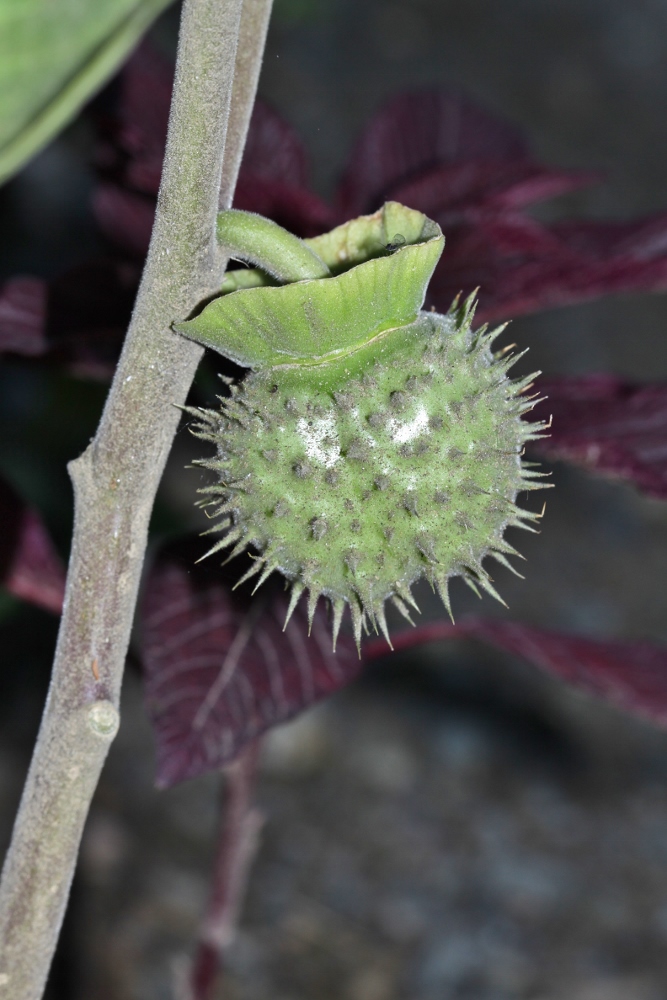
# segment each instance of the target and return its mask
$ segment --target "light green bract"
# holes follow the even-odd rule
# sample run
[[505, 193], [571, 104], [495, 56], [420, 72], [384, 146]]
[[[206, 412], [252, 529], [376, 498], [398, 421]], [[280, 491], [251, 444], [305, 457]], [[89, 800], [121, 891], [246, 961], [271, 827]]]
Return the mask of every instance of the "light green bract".
[[506, 555], [517, 554], [503, 536], [507, 526], [525, 527], [537, 518], [515, 505], [518, 492], [541, 487], [540, 473], [520, 461], [526, 440], [540, 436], [545, 426], [520, 419], [536, 402], [522, 397], [535, 375], [512, 382], [506, 373], [517, 358], [491, 352], [491, 344], [500, 331], [472, 330], [473, 298], [444, 315], [421, 311], [428, 283], [445, 243], [439, 227], [421, 213], [390, 202], [377, 214], [357, 219], [313, 240], [301, 241], [265, 220], [240, 211], [222, 214], [219, 239], [234, 256], [257, 263], [266, 251], [263, 269], [229, 272], [222, 295], [177, 330], [253, 370], [221, 402], [220, 410], [197, 410], [196, 434], [215, 443], [217, 456], [199, 463], [214, 472], [218, 480], [204, 490], [204, 504], [218, 523], [210, 530], [224, 534], [208, 554], [233, 545], [232, 557], [251, 545], [257, 552], [243, 580], [260, 573], [258, 586], [276, 569], [293, 585], [288, 618], [304, 590], [308, 590], [310, 620], [322, 594], [332, 602], [334, 645], [346, 603], [350, 608], [357, 644], [369, 626], [388, 636], [384, 605], [389, 598], [410, 621], [411, 585], [425, 576], [438, 591], [451, 615], [447, 582], [459, 574], [473, 587], [498, 596], [483, 561], [489, 555], [510, 568]]

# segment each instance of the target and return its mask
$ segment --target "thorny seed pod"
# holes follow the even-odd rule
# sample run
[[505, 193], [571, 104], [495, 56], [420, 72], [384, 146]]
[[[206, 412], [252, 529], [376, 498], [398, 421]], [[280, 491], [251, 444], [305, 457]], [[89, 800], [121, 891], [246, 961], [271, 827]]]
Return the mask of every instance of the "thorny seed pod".
[[[539, 488], [541, 473], [520, 461], [526, 440], [540, 436], [545, 426], [520, 419], [535, 403], [521, 395], [535, 376], [513, 381], [506, 374], [516, 359], [490, 348], [500, 330], [471, 329], [475, 302], [455, 303], [447, 315], [421, 312], [425, 291], [445, 242], [438, 226], [420, 213], [392, 202], [374, 215], [357, 219], [317, 238], [301, 242], [268, 220], [234, 211], [220, 215], [219, 239], [235, 256], [262, 265], [262, 269], [229, 272], [220, 295], [199, 316], [176, 329], [252, 370], [214, 410], [197, 410], [194, 433], [215, 443], [217, 455], [200, 463], [214, 472], [217, 481], [201, 492], [221, 538], [208, 554], [231, 546], [233, 556], [251, 545], [258, 553], [242, 580], [259, 574], [257, 587], [276, 569], [284, 574], [293, 586], [288, 618], [304, 590], [308, 590], [310, 620], [320, 595], [329, 598], [333, 611], [334, 646], [346, 603], [350, 608], [357, 645], [369, 626], [388, 636], [384, 605], [389, 598], [408, 619], [412, 583], [425, 576], [437, 590], [451, 615], [447, 584], [454, 575], [498, 598], [483, 560], [489, 555], [509, 567], [507, 555], [517, 554], [503, 536], [508, 526], [527, 527], [536, 517], [515, 505], [519, 492]], [[390, 239], [399, 231], [405, 239], [400, 245]]]

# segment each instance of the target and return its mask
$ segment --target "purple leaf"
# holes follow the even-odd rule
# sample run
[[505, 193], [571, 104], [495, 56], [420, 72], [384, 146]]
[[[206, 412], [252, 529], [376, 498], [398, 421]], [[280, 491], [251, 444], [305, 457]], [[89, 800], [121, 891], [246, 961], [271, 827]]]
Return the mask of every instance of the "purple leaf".
[[[173, 78], [173, 67], [148, 44], [143, 42], [126, 64], [118, 79], [113, 110], [94, 108], [100, 133], [95, 162], [99, 170], [130, 189], [153, 195], [157, 194], [166, 139]], [[300, 188], [307, 186], [307, 159], [302, 143], [292, 128], [275, 112], [260, 100], [254, 108], [241, 169], [264, 181], [274, 181]]]
[[564, 172], [547, 168], [527, 159], [508, 161], [489, 160], [470, 161], [432, 168], [392, 189], [393, 199], [422, 211], [432, 217], [437, 216], [444, 231], [466, 219], [481, 224], [486, 216], [511, 211], [576, 190], [599, 178], [591, 173]]
[[45, 527], [36, 511], [24, 503], [18, 495], [4, 480], [0, 480], [0, 521], [2, 528], [0, 539], [0, 584], [13, 595], [55, 613], [60, 613], [64, 594], [65, 572], [62, 562], [56, 551]]
[[254, 106], [247, 140], [243, 156], [241, 171], [250, 177], [255, 177], [265, 182], [276, 182], [307, 191], [308, 181], [308, 164], [305, 150], [296, 132], [283, 120], [279, 114], [259, 99]]
[[255, 599], [245, 587], [233, 592], [230, 585], [242, 574], [237, 565], [223, 570], [214, 563], [194, 565], [202, 553], [202, 541], [198, 540], [172, 545], [161, 553], [149, 576], [142, 612], [142, 654], [148, 711], [157, 736], [157, 781], [162, 788], [229, 763], [246, 744], [272, 726], [285, 721], [350, 681], [362, 667], [350, 638], [341, 637], [336, 655], [331, 652], [331, 635], [323, 607], [316, 612], [311, 638], [307, 637], [305, 609], [299, 605], [285, 631], [283, 627], [288, 597], [277, 579], [262, 587]]
[[39, 356], [46, 351], [45, 325], [47, 290], [46, 282], [33, 277], [15, 277], [6, 282], [0, 291], [0, 353], [10, 352], [28, 356]]
[[601, 473], [630, 481], [642, 491], [657, 498], [667, 499], [667, 384], [653, 384], [641, 385], [628, 383], [609, 375], [600, 374], [576, 378], [540, 379], [539, 388], [548, 398], [532, 412], [531, 419], [546, 420], [553, 416], [549, 436], [534, 443], [532, 450], [549, 459], [571, 461]]
[[386, 200], [393, 197], [394, 190], [428, 171], [441, 167], [473, 161], [521, 160], [528, 156], [526, 144], [518, 130], [484, 111], [455, 92], [429, 89], [400, 95], [392, 99], [371, 119], [357, 142], [339, 187], [338, 204], [341, 215], [347, 218], [375, 210]]
[[429, 290], [428, 302], [444, 312], [459, 291], [466, 295], [480, 287], [479, 318], [494, 320], [584, 301], [613, 293], [664, 290], [667, 286], [667, 214], [621, 223], [568, 221], [547, 227], [522, 213], [523, 207], [591, 184], [600, 175], [546, 168], [534, 160], [517, 130], [487, 114], [455, 93], [429, 90], [394, 98], [372, 119], [359, 140], [337, 194], [341, 218], [377, 209], [386, 199], [394, 199], [424, 212], [441, 224], [447, 243]]
[[[330, 634], [322, 609], [316, 614], [312, 638], [308, 639], [304, 610], [299, 608], [283, 634], [282, 623], [287, 602], [276, 581], [259, 597], [231, 591], [230, 583], [239, 573], [193, 565], [202, 543], [189, 541], [163, 551], [149, 578], [143, 612], [143, 656], [147, 704], [158, 742], [158, 785], [168, 786], [228, 763], [253, 739], [355, 679], [361, 668], [350, 639], [345, 636], [335, 657], [330, 651]], [[428, 642], [465, 638], [477, 639], [522, 658], [568, 683], [662, 724], [667, 723], [667, 650], [647, 642], [604, 641], [557, 633], [503, 620], [469, 618], [458, 624], [436, 622], [392, 636], [396, 651], [414, 648]], [[384, 639], [367, 641], [363, 648], [364, 663], [389, 654]]]
[[602, 223], [562, 223], [548, 228], [521, 214], [504, 212], [448, 227], [446, 247], [429, 289], [430, 301], [442, 310], [460, 290], [465, 294], [480, 286], [480, 308], [477, 315], [481, 320], [496, 320], [590, 300], [607, 294], [663, 290], [667, 288], [667, 214], [621, 225]]
[[341, 217], [345, 218], [377, 209], [389, 197], [438, 218], [446, 233], [447, 226], [459, 222], [471, 211], [478, 220], [481, 213], [513, 210], [575, 190], [600, 179], [599, 175], [589, 172], [555, 170], [541, 165], [533, 159], [519, 131], [481, 109], [457, 93], [444, 90], [427, 90], [399, 96], [389, 101], [369, 122], [356, 145], [338, 190], [338, 204]]
[[139, 272], [137, 266], [107, 259], [91, 261], [73, 268], [47, 283], [41, 279], [21, 278], [11, 279], [0, 293], [0, 350], [34, 357], [61, 366], [72, 374], [87, 378], [106, 379], [113, 373], [134, 299]]
[[[242, 172], [237, 183], [234, 201], [235, 207], [260, 214], [272, 219], [295, 234], [305, 237], [316, 235], [333, 227], [336, 221], [330, 208], [314, 194], [278, 181], [265, 180]], [[93, 208], [98, 225], [105, 235], [119, 250], [133, 258], [141, 259], [147, 252], [151, 234], [155, 209], [155, 200], [140, 193], [128, 190], [115, 183], [106, 182], [98, 185], [93, 196]]]
[[242, 169], [237, 185], [234, 198], [234, 207], [258, 213], [272, 219], [285, 228], [303, 238], [314, 236], [333, 228], [338, 221], [333, 212], [323, 201], [306, 189], [298, 188], [280, 181], [266, 180]]
[[662, 724], [667, 723], [667, 649], [644, 641], [606, 641], [561, 634], [516, 623], [488, 619], [471, 623], [466, 628], [467, 634], [521, 657], [541, 669], [577, 687], [611, 702], [626, 711], [637, 713]]
[[[409, 649], [427, 642], [467, 637], [480, 640], [514, 655], [574, 686], [611, 702], [623, 710], [637, 714], [663, 725], [667, 724], [667, 649], [648, 642], [638, 641], [606, 641], [562, 634], [503, 620], [470, 618], [455, 626], [448, 623], [438, 622], [398, 634], [392, 638], [396, 649]], [[377, 640], [365, 646], [364, 656], [367, 661], [386, 654], [386, 645]]]
[[[173, 74], [172, 67], [144, 43], [130, 59], [118, 80], [114, 112], [97, 113], [100, 138], [96, 153], [96, 164], [103, 179], [94, 196], [94, 210], [101, 229], [114, 245], [133, 256], [143, 257], [148, 247], [166, 137]], [[307, 188], [307, 156], [296, 133], [268, 106], [259, 100], [254, 107], [234, 202], [237, 207], [267, 215], [301, 236], [314, 235], [332, 227], [336, 221], [332, 210]]]
[[93, 104], [92, 111], [98, 125], [99, 137], [95, 152], [95, 164], [102, 174], [131, 189], [155, 196], [158, 191], [167, 132], [173, 77], [173, 66], [145, 41], [135, 51], [112, 86], [115, 90], [112, 109], [109, 100]]
[[[371, 122], [356, 147], [339, 192], [337, 212], [306, 188], [306, 158], [296, 133], [265, 105], [256, 105], [234, 203], [267, 216], [302, 236], [314, 235], [359, 212], [374, 209], [386, 198], [396, 198], [425, 211], [442, 225], [448, 242], [429, 289], [427, 303], [445, 312], [456, 295], [480, 288], [479, 320], [495, 320], [582, 301], [610, 293], [667, 289], [667, 214], [623, 223], [568, 221], [548, 227], [522, 213], [522, 207], [591, 182], [592, 175], [546, 168], [534, 161], [518, 131], [455, 94], [432, 90], [395, 97]], [[85, 266], [47, 285], [37, 279], [12, 279], [0, 295], [0, 349], [45, 356], [84, 376], [106, 377], [114, 365], [138, 280], [139, 266], [149, 241], [167, 124], [172, 68], [144, 44], [133, 57], [116, 84], [116, 102], [112, 108], [112, 91], [95, 105], [100, 134], [96, 162], [102, 178], [94, 194], [94, 209], [101, 228], [123, 257]]]
[[113, 373], [133, 304], [140, 271], [138, 266], [106, 258], [90, 261], [71, 269], [52, 281], [49, 288], [48, 307], [47, 340], [49, 347], [49, 359], [59, 363], [78, 376], [105, 379]]
[[92, 205], [95, 218], [100, 229], [111, 243], [120, 250], [132, 257], [142, 259], [148, 250], [155, 212], [155, 198], [130, 190], [110, 181], [98, 184], [93, 194]]

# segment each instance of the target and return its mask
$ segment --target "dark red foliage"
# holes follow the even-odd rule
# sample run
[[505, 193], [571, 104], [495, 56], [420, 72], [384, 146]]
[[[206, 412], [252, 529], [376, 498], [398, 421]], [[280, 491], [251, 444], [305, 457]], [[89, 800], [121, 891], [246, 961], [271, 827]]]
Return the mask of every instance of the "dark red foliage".
[[660, 291], [667, 289], [667, 213], [619, 225], [608, 223], [560, 223], [547, 228], [524, 214], [505, 212], [476, 223], [468, 221], [448, 226], [446, 250], [429, 289], [429, 299], [440, 309], [444, 309], [459, 290], [469, 291], [480, 287], [480, 307], [476, 317], [481, 321], [505, 319], [550, 308], [569, 305], [621, 292]]
[[430, 285], [428, 303], [445, 312], [455, 295], [480, 289], [479, 320], [503, 319], [620, 292], [664, 290], [667, 286], [667, 214], [624, 223], [568, 222], [545, 226], [521, 211], [527, 206], [571, 191], [600, 179], [594, 174], [545, 168], [532, 157], [519, 132], [453, 92], [426, 90], [393, 98], [371, 121], [360, 138], [339, 189], [338, 206], [342, 217], [375, 210], [387, 199], [395, 199], [426, 213], [440, 224], [446, 236], [446, 248]]
[[173, 77], [173, 69], [170, 63], [148, 44], [142, 43], [128, 61], [109, 91], [92, 106], [99, 134], [95, 155], [95, 164], [102, 175], [113, 180], [124, 187], [153, 196], [157, 194], [161, 173], [168, 123]]
[[[60, 363], [78, 376], [107, 378], [113, 372], [136, 292], [142, 264], [149, 242], [162, 165], [173, 74], [170, 65], [146, 45], [142, 45], [126, 66], [112, 90], [92, 107], [99, 134], [94, 161], [100, 178], [93, 194], [93, 210], [100, 228], [116, 254], [72, 269], [50, 282], [28, 276], [11, 279], [0, 292], [0, 353], [10, 352]], [[254, 110], [235, 198], [236, 206], [270, 216], [288, 229], [308, 236], [329, 229], [336, 221], [333, 210], [307, 188], [306, 154], [295, 132], [274, 112], [259, 101]]]
[[0, 585], [17, 597], [56, 613], [60, 613], [64, 592], [65, 573], [62, 562], [56, 551], [45, 527], [36, 511], [24, 503], [18, 495], [5, 481], [0, 479], [0, 523], [2, 527], [0, 534]]
[[[448, 623], [438, 622], [401, 633], [393, 639], [395, 649], [409, 649], [427, 642], [467, 637], [480, 640], [524, 659], [533, 665], [587, 692], [604, 698], [622, 709], [636, 713], [661, 724], [667, 724], [667, 648], [640, 641], [606, 641], [562, 634], [502, 620], [470, 618], [455, 626]], [[386, 654], [386, 645], [378, 640], [367, 645], [364, 651], [366, 661]]]
[[284, 227], [303, 237], [312, 236], [332, 228], [337, 220], [333, 210], [308, 189], [308, 169], [307, 158], [300, 140], [291, 127], [275, 112], [261, 101], [257, 101], [253, 111], [249, 132], [234, 198], [234, 207], [268, 216]]
[[113, 182], [100, 182], [94, 192], [92, 202], [96, 220], [105, 237], [119, 250], [131, 258], [141, 260], [148, 250], [155, 212], [155, 199], [127, 189]]
[[561, 195], [593, 182], [598, 176], [591, 174], [578, 174], [548, 169], [528, 159], [507, 162], [494, 160], [470, 161], [435, 167], [397, 185], [392, 191], [393, 199], [437, 216], [444, 232], [464, 221], [481, 225], [486, 217], [517, 210], [529, 205]]
[[[306, 157], [296, 133], [274, 112], [259, 101], [254, 111], [235, 198], [236, 206], [269, 216], [301, 236], [313, 235], [359, 213], [373, 211], [390, 197], [422, 210], [441, 224], [448, 242], [432, 281], [427, 304], [446, 311], [455, 295], [480, 288], [479, 320], [505, 318], [618, 292], [660, 290], [667, 287], [667, 214], [623, 223], [575, 221], [546, 226], [524, 213], [525, 207], [593, 182], [594, 174], [547, 168], [535, 160], [518, 130], [475, 106], [457, 93], [430, 89], [393, 98], [373, 117], [357, 143], [331, 209], [308, 188]], [[102, 285], [98, 311], [93, 310], [82, 334], [79, 320], [62, 309], [53, 322], [51, 289], [32, 279], [14, 279], [0, 300], [0, 349], [50, 356], [53, 323], [66, 343], [65, 360], [81, 372], [105, 372], [118, 348], [120, 333], [126, 325], [141, 260], [148, 247], [166, 133], [172, 81], [172, 67], [146, 45], [141, 46], [105, 97], [93, 104], [99, 135], [95, 159], [99, 177], [92, 204], [103, 234], [132, 267], [119, 278], [119, 264], [111, 260], [97, 263], [97, 278], [89, 286], [81, 276], [81, 287], [93, 305], [93, 290]], [[119, 288], [114, 304], [109, 292]]]
[[[429, 290], [429, 303], [445, 311], [456, 294], [480, 287], [480, 319], [504, 318], [619, 292], [655, 290], [667, 287], [667, 215], [625, 223], [569, 222], [546, 227], [522, 212], [525, 207], [596, 181], [597, 174], [550, 169], [535, 161], [519, 131], [453, 92], [426, 90], [394, 98], [374, 116], [358, 141], [341, 182], [333, 211], [308, 189], [304, 150], [295, 134], [273, 111], [257, 103], [235, 200], [236, 206], [265, 214], [300, 235], [312, 235], [358, 214], [374, 210], [390, 198], [420, 209], [442, 224], [448, 243]], [[171, 83], [170, 68], [143, 47], [125, 68], [115, 117], [108, 117], [98, 160], [106, 180], [95, 196], [95, 209], [102, 229], [114, 243], [135, 256], [146, 251], [152, 217], [152, 197], [157, 189]], [[148, 115], [144, 94], [148, 94], [154, 110]]]
[[342, 636], [336, 655], [331, 652], [331, 635], [323, 608], [317, 611], [309, 640], [304, 608], [299, 605], [285, 631], [283, 627], [288, 597], [277, 579], [262, 587], [253, 599], [247, 586], [233, 592], [230, 585], [242, 574], [237, 565], [222, 571], [216, 563], [193, 565], [202, 552], [202, 541], [189, 541], [164, 549], [149, 575], [142, 612], [142, 654], [148, 711], [157, 736], [157, 781], [162, 788], [219, 767], [233, 759], [245, 745], [272, 726], [287, 720], [356, 677], [361, 665], [351, 640]]
[[539, 388], [548, 398], [532, 412], [531, 419], [546, 420], [552, 415], [553, 421], [548, 437], [534, 443], [533, 450], [548, 459], [561, 459], [577, 463], [598, 472], [630, 481], [645, 493], [660, 499], [667, 499], [667, 384], [638, 385], [626, 382], [609, 375], [601, 374], [577, 378], [540, 379]]
[[102, 259], [83, 264], [66, 272], [50, 284], [48, 298], [47, 342], [49, 346], [49, 357], [65, 366], [71, 372], [84, 377], [107, 378], [113, 373], [124, 334], [135, 297], [140, 268], [135, 265], [111, 259]]
[[[120, 78], [114, 110], [98, 115], [102, 138], [97, 149], [96, 162], [103, 180], [94, 195], [93, 206], [100, 228], [115, 245], [132, 256], [141, 257], [147, 252], [160, 176], [166, 135], [172, 84], [172, 68], [146, 45], [142, 45], [128, 62]], [[257, 102], [253, 113], [234, 201], [235, 206], [271, 217], [285, 227], [304, 236], [321, 232], [335, 223], [333, 211], [308, 189], [306, 153], [295, 132], [273, 111], [261, 102]]]
[[337, 221], [331, 209], [313, 193], [278, 181], [267, 181], [257, 178], [242, 169], [237, 185], [234, 200], [234, 207], [269, 217], [288, 230], [296, 233], [303, 238], [314, 236], [333, 228]]
[[46, 338], [45, 333], [47, 302], [47, 284], [40, 279], [29, 277], [15, 277], [6, 282], [0, 291], [0, 353], [15, 353], [27, 356], [39, 356], [46, 351]]
[[91, 261], [71, 269], [49, 282], [34, 278], [16, 278], [7, 282], [0, 294], [0, 352], [40, 358], [59, 365], [71, 373], [82, 377], [107, 379], [113, 372], [136, 292], [140, 267], [108, 258]]
[[[217, 565], [195, 565], [202, 542], [188, 541], [165, 549], [149, 575], [142, 615], [143, 631], [142, 649], [147, 705], [157, 738], [158, 783], [164, 787], [227, 764], [237, 756], [246, 745], [274, 725], [284, 722], [355, 679], [362, 668], [351, 640], [343, 634], [336, 655], [331, 653], [330, 632], [323, 609], [316, 613], [312, 636], [308, 639], [304, 607], [298, 608], [284, 633], [282, 629], [288, 598], [276, 579], [252, 598], [247, 587], [231, 592], [231, 581], [238, 577], [240, 569], [221, 571]], [[573, 685], [660, 723], [667, 724], [667, 649], [645, 642], [602, 641], [562, 634], [502, 620], [469, 618], [456, 625], [440, 622], [400, 632], [392, 638], [396, 651], [414, 648], [427, 642], [463, 638], [478, 639], [517, 656]], [[389, 654], [384, 639], [367, 641], [362, 650], [364, 663]]]
[[427, 89], [394, 97], [370, 120], [356, 144], [338, 190], [337, 205], [340, 215], [347, 218], [373, 211], [386, 200], [407, 197], [406, 204], [434, 214], [446, 211], [452, 214], [481, 208], [496, 209], [515, 208], [574, 189], [594, 179], [593, 175], [551, 170], [540, 165], [531, 157], [526, 142], [518, 129], [483, 110], [454, 91]]

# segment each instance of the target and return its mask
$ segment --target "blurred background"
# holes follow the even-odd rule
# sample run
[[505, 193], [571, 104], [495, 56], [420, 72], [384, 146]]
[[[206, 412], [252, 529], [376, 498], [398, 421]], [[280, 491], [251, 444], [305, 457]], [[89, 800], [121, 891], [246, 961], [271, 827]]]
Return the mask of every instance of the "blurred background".
[[[473, 644], [457, 642], [386, 658], [350, 689], [268, 737], [257, 798], [267, 820], [221, 997], [239, 1000], [665, 1000], [667, 987], [667, 734], [563, 687], [526, 666]], [[540, 208], [540, 217], [622, 217], [667, 210], [667, 1], [653, 0], [276, 0], [259, 92], [299, 132], [309, 153], [313, 188], [328, 199], [363, 123], [388, 96], [423, 85], [451, 85], [522, 128], [539, 159], [554, 166], [601, 169], [607, 182]], [[159, 794], [152, 790], [153, 750], [137, 673], [130, 669], [125, 688], [123, 722], [92, 811], [65, 931], [50, 985], [50, 1000], [173, 998], [204, 905], [221, 781], [214, 775]], [[573, 469], [557, 466], [540, 535], [520, 538], [526, 582], [499, 571], [495, 576], [511, 612], [454, 587], [453, 607], [591, 636], [667, 640], [664, 581], [667, 576], [667, 506]], [[40, 508], [64, 557], [71, 528], [71, 497], [65, 466], [93, 436], [106, 386], [11, 360], [0, 368], [0, 471]], [[84, 115], [0, 191], [0, 280], [21, 273], [48, 277], [103, 250], [90, 209], [92, 131]], [[667, 378], [667, 296], [632, 296], [515, 320], [510, 339], [531, 348], [526, 364], [552, 375], [604, 371], [638, 380]], [[6, 843], [43, 703], [56, 628], [55, 618], [2, 595], [0, 602], [0, 834]], [[197, 450], [184, 432], [178, 438], [156, 509], [155, 531], [169, 533], [198, 523], [191, 507], [197, 478], [183, 468]], [[150, 35], [162, 52], [174, 53], [178, 19], [177, 5], [158, 21]], [[440, 618], [442, 609], [426, 587], [417, 595], [425, 618]]]

